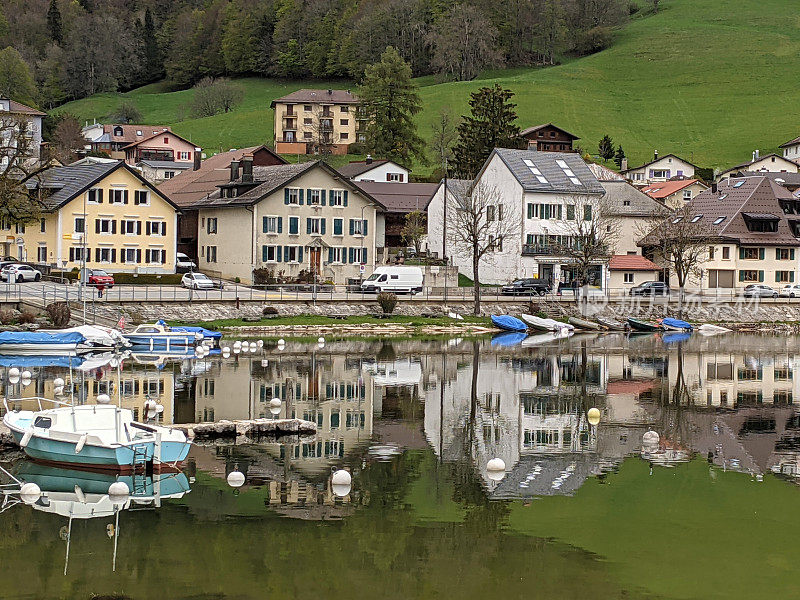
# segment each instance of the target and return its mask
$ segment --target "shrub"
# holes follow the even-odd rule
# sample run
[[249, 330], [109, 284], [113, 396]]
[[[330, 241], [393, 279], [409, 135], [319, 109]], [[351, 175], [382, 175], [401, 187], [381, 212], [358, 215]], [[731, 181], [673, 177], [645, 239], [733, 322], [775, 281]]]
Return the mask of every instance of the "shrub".
[[277, 315], [278, 313], [278, 309], [273, 306], [265, 306], [262, 311], [262, 315]]
[[397, 304], [397, 297], [394, 293], [382, 292], [377, 295], [377, 301], [383, 311], [384, 314], [391, 314], [394, 310]]
[[255, 285], [273, 285], [283, 283], [283, 271], [281, 271], [276, 275], [272, 269], [259, 268], [253, 270], [252, 274], [253, 276], [253, 281]]
[[238, 276], [234, 278], [234, 282], [237, 284], [241, 283], [241, 280]]
[[16, 313], [12, 310], [4, 309], [0, 311], [0, 324], [5, 325], [9, 325], [13, 324], [16, 319]]
[[30, 311], [25, 310], [20, 313], [18, 318], [18, 322], [24, 324], [35, 323], [37, 319], [37, 315]]
[[71, 311], [69, 305], [65, 302], [57, 302], [47, 305], [46, 310], [51, 321], [56, 328], [64, 328], [68, 326], [71, 318]]

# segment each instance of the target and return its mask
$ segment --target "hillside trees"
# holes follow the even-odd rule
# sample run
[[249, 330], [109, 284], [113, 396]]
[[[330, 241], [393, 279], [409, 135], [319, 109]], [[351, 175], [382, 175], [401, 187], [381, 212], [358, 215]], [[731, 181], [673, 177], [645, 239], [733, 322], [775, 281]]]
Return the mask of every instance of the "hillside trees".
[[496, 45], [497, 31], [486, 16], [475, 6], [460, 7], [456, 6], [442, 19], [431, 37], [434, 50], [432, 65], [437, 71], [457, 80], [472, 80], [485, 68], [500, 66], [503, 62], [502, 54]]
[[11, 47], [6, 47], [0, 53], [0, 93], [25, 104], [36, 105], [37, 92], [35, 83], [29, 67], [17, 50]]

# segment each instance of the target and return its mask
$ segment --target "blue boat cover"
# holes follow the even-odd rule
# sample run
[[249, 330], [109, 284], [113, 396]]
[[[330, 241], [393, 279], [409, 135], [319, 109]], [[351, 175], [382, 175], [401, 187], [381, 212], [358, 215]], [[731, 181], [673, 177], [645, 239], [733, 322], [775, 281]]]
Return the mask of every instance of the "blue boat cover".
[[518, 345], [527, 338], [527, 334], [523, 332], [505, 332], [507, 333], [498, 334], [493, 337], [491, 341], [491, 346], [510, 347]]
[[0, 332], [0, 345], [5, 344], [77, 344], [85, 342], [86, 338], [79, 332], [54, 333], [33, 331], [35, 332]]
[[675, 343], [689, 340], [691, 337], [690, 333], [684, 332], [676, 331], [662, 335], [662, 339], [665, 344]]
[[673, 328], [677, 328], [684, 329], [690, 331], [693, 329], [693, 326], [689, 323], [685, 321], [677, 319], [671, 318], [662, 318], [662, 324], [669, 327]]
[[[197, 326], [178, 326], [169, 328], [175, 332], [198, 333], [202, 333], [205, 339], [218, 339], [222, 337], [222, 333], [210, 330]], [[156, 323], [166, 327], [167, 325], [164, 320], [160, 320]]]
[[495, 326], [508, 331], [527, 331], [527, 325], [522, 321], [514, 317], [507, 315], [492, 315], [491, 320]]
[[23, 355], [19, 356], [11, 355], [0, 355], [0, 367], [64, 367], [64, 368], [80, 366], [85, 358], [76, 356], [43, 356]]

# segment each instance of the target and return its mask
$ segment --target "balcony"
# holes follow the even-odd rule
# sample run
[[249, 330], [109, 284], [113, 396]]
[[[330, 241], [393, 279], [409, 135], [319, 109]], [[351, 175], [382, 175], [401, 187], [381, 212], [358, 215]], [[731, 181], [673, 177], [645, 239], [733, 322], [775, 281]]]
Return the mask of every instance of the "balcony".
[[559, 254], [560, 248], [556, 246], [532, 244], [524, 244], [522, 248], [522, 256], [534, 256], [541, 255], [550, 256]]

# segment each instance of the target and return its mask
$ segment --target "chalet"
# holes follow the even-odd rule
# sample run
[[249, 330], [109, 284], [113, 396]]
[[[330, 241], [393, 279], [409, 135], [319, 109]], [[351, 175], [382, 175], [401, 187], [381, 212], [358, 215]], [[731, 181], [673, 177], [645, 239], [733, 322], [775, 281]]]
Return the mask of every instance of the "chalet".
[[375, 160], [368, 156], [364, 161], [353, 161], [336, 169], [342, 174], [354, 181], [363, 182], [383, 182], [406, 183], [409, 181], [410, 170], [388, 159], [383, 159]]
[[640, 166], [623, 170], [622, 174], [637, 185], [642, 184], [647, 184], [666, 181], [675, 178], [690, 178], [694, 177], [696, 166], [674, 154], [668, 154], [660, 157], [656, 150], [653, 160]]
[[573, 143], [581, 138], [551, 123], [547, 123], [527, 128], [520, 132], [520, 136], [527, 141], [527, 147], [529, 150], [562, 152], [574, 152]]
[[800, 137], [797, 137], [779, 146], [783, 151], [783, 158], [795, 162], [800, 163]]

